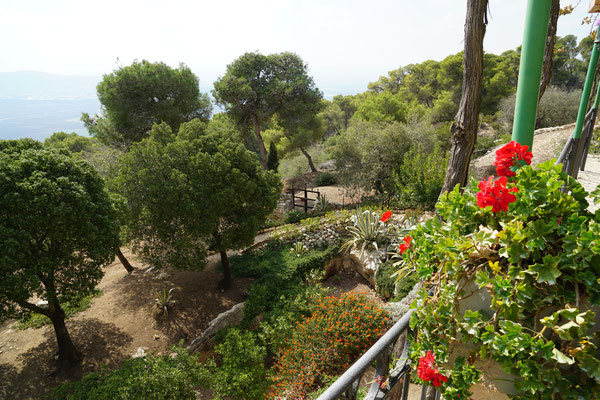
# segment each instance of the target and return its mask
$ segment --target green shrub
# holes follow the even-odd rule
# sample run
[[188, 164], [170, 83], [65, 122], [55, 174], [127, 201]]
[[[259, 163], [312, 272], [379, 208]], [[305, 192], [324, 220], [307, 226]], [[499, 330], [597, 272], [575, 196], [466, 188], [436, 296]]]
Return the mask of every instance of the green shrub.
[[402, 163], [396, 170], [394, 174], [395, 192], [403, 205], [407, 208], [416, 208], [433, 209], [441, 191], [445, 177], [448, 158], [437, 146], [431, 151], [426, 153], [422, 146], [418, 144], [410, 149], [405, 155]]
[[[434, 353], [449, 380], [440, 387], [444, 399], [464, 399], [470, 396], [469, 388], [495, 363], [506, 372], [518, 377], [514, 382], [516, 393], [513, 398], [525, 399], [576, 398], [600, 398], [600, 382], [599, 335], [589, 328], [595, 325], [595, 316], [590, 308], [600, 304], [600, 213], [591, 214], [588, 210], [587, 193], [578, 182], [561, 171], [561, 166], [549, 161], [536, 167], [526, 166], [519, 169], [501, 193], [488, 194], [474, 181], [462, 191], [457, 188], [441, 197], [437, 207], [440, 218], [433, 218], [412, 231], [413, 245], [403, 256], [426, 282], [425, 288], [419, 292], [419, 305], [412, 326], [419, 338], [411, 345], [412, 359], [416, 361], [428, 351]], [[461, 307], [460, 301], [480, 292], [490, 299], [479, 306]], [[490, 198], [507, 207], [484, 207]], [[591, 197], [600, 198], [599, 189]], [[458, 352], [467, 346], [468, 354]], [[508, 193], [514, 187], [519, 190]]]
[[395, 277], [391, 276], [395, 273], [395, 269], [390, 265], [385, 264], [379, 267], [375, 276], [375, 280], [377, 288], [377, 293], [383, 298], [387, 300], [394, 296], [395, 282]]
[[334, 174], [327, 172], [317, 175], [313, 182], [314, 186], [326, 186], [335, 185], [338, 181], [336, 176]]
[[300, 210], [292, 210], [286, 214], [285, 221], [288, 224], [297, 223], [301, 221], [302, 219], [307, 218], [307, 214]]
[[395, 302], [400, 301], [405, 298], [414, 287], [420, 279], [418, 273], [414, 272], [409, 273], [403, 277], [398, 282], [396, 286], [396, 294], [392, 301]]
[[166, 355], [158, 357], [151, 355], [141, 358], [129, 359], [123, 362], [119, 368], [111, 371], [104, 367], [97, 372], [90, 373], [77, 382], [66, 383], [59, 386], [52, 392], [52, 399], [57, 400], [160, 400], [164, 399], [177, 400], [192, 400], [196, 399], [194, 388], [199, 382], [198, 378], [200, 370], [198, 360], [181, 347], [174, 348], [177, 357]]
[[230, 262], [233, 276], [250, 276], [258, 278], [251, 286], [245, 308], [243, 326], [249, 326], [257, 315], [272, 309], [273, 305], [280, 297], [293, 290], [297, 285], [301, 285], [311, 272], [323, 267], [327, 261], [339, 253], [339, 245], [334, 245], [319, 249], [312, 249], [298, 257], [291, 252], [292, 246], [275, 243], [270, 246], [259, 251], [231, 257]]
[[243, 331], [234, 328], [228, 330], [222, 343], [215, 347], [215, 351], [218, 357], [216, 361], [214, 358], [204, 362], [199, 373], [199, 379], [202, 386], [210, 388], [213, 392], [213, 398], [218, 400], [231, 398], [236, 399], [256, 400], [263, 399], [267, 388], [266, 371], [264, 364], [266, 353], [264, 347], [259, 344], [255, 334], [249, 331]]
[[289, 398], [305, 398], [307, 394], [322, 386], [329, 378], [338, 374], [346, 368], [385, 331], [387, 314], [379, 304], [365, 294], [346, 293], [338, 297], [325, 297], [316, 301], [312, 315], [298, 322], [286, 344], [277, 354], [275, 365], [269, 373], [272, 384], [268, 399]]
[[[65, 313], [65, 317], [68, 318], [79, 312], [84, 311], [90, 307], [94, 298], [102, 295], [102, 291], [95, 289], [92, 295], [86, 296], [80, 299], [67, 302], [61, 305]], [[27, 313], [20, 317], [15, 326], [17, 329], [38, 328], [52, 323], [50, 319], [42, 314], [34, 313]]]

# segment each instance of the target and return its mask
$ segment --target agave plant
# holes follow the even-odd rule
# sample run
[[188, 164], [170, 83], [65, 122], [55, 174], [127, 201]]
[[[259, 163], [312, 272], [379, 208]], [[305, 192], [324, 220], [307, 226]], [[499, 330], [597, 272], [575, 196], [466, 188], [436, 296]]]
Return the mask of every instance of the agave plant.
[[317, 199], [315, 204], [315, 208], [313, 209], [320, 211], [325, 211], [329, 208], [330, 204], [325, 195], [320, 195]]
[[361, 212], [358, 209], [351, 218], [354, 225], [348, 228], [348, 229], [353, 236], [343, 244], [340, 251], [348, 251], [355, 246], [361, 248], [361, 257], [366, 249], [374, 249], [379, 252], [379, 244], [382, 244], [386, 239], [387, 227], [380, 219], [377, 214], [369, 210]]
[[305, 245], [301, 242], [295, 242], [291, 250], [292, 253], [298, 257], [302, 256], [302, 255], [308, 251], [308, 250]]
[[164, 317], [168, 317], [168, 310], [179, 301], [175, 297], [175, 293], [180, 290], [174, 287], [167, 292], [166, 288], [163, 288], [162, 291], [158, 291], [155, 301], [157, 308], [163, 312]]

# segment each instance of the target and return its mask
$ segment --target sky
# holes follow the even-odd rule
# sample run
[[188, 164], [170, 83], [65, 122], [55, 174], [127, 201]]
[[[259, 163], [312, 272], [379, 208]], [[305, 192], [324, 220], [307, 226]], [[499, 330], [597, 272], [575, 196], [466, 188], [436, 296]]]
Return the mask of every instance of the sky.
[[[64, 75], [85, 75], [100, 76], [136, 60], [162, 61], [174, 67], [183, 61], [200, 78], [202, 88], [210, 88], [215, 79], [224, 74], [227, 65], [246, 51], [259, 51], [265, 54], [287, 51], [295, 52], [308, 64], [309, 72], [326, 97], [339, 93], [348, 94], [366, 90], [367, 85], [388, 71], [410, 63], [417, 63], [429, 59], [438, 60], [462, 50], [466, 0], [212, 0], [102, 0], [0, 0], [0, 35], [3, 39], [0, 72], [31, 70]], [[498, 54], [521, 44], [526, 6], [526, 0], [490, 0], [490, 19], [484, 43], [485, 51]], [[558, 35], [574, 34], [580, 38], [588, 34], [590, 27], [580, 25], [582, 18], [587, 15], [588, 0], [582, 0], [573, 14], [559, 19]], [[563, 6], [570, 2], [562, 0]]]

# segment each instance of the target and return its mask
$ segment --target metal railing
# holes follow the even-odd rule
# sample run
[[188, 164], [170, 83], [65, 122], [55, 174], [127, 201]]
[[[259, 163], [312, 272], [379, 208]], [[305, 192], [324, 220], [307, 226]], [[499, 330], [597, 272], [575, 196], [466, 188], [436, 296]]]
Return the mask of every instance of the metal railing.
[[[412, 314], [415, 310], [411, 309], [397, 322], [361, 357], [323, 393], [316, 400], [333, 400], [338, 399], [355, 400], [359, 389], [360, 382], [368, 368], [376, 362], [375, 372], [365, 400], [380, 400], [387, 397], [397, 385], [401, 385], [400, 392], [396, 391], [393, 398], [406, 400], [408, 395], [411, 367], [408, 356], [409, 344], [407, 339], [403, 344], [402, 353], [389, 370], [392, 360], [393, 350], [402, 334], [407, 331]], [[421, 398], [425, 399], [426, 386], [423, 386]], [[439, 398], [439, 393], [435, 393], [435, 398]]]
[[584, 171], [589, 147], [592, 138], [598, 109], [596, 108], [591, 108], [585, 116], [585, 121], [580, 138], [570, 137], [569, 138], [555, 164], [563, 164], [563, 171], [574, 178], [577, 178], [579, 170]]

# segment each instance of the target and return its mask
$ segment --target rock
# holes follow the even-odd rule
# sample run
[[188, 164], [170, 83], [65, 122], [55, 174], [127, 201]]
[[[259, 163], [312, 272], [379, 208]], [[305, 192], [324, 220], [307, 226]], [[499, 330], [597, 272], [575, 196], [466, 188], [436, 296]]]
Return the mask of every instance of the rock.
[[361, 251], [357, 249], [353, 248], [350, 253], [356, 260], [353, 264], [357, 272], [361, 275], [374, 287], [376, 286], [375, 277], [377, 271], [382, 264], [381, 259], [381, 255], [379, 251], [371, 250], [366, 250], [361, 253]]
[[156, 278], [162, 280], [167, 279], [171, 276], [165, 271], [161, 271], [156, 277]]
[[140, 347], [136, 350], [138, 351], [132, 356], [132, 358], [136, 358], [145, 357], [146, 355], [146, 351], [149, 349], [146, 347]]
[[208, 327], [201, 336], [192, 341], [188, 349], [192, 353], [202, 349], [211, 343], [217, 332], [224, 328], [236, 326], [242, 319], [245, 303], [243, 302], [237, 304], [229, 310], [220, 314], [210, 322]]
[[149, 272], [153, 271], [154, 267], [153, 268], [152, 266], [147, 268], [143, 271], [145, 273], [143, 274], [151, 273]]

